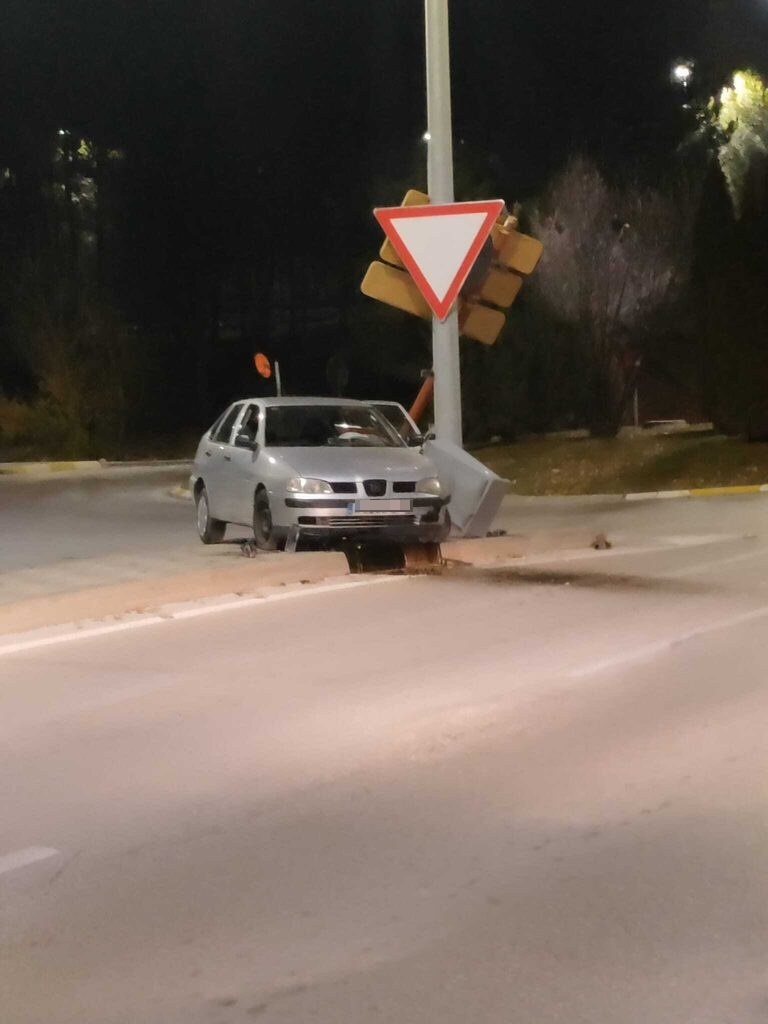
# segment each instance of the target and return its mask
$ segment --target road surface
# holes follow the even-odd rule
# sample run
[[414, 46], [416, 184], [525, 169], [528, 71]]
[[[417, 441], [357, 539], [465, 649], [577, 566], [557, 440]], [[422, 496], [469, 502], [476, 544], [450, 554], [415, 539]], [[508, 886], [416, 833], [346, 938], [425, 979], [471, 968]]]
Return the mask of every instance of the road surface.
[[[105, 585], [241, 561], [236, 542], [207, 548], [197, 540], [191, 502], [170, 496], [174, 487], [189, 478], [182, 470], [112, 470], [95, 475], [42, 480], [0, 479], [0, 603], [91, 586]], [[562, 498], [507, 498], [495, 525], [514, 533], [573, 527], [605, 532], [620, 544], [650, 543], [680, 536], [766, 536], [768, 519], [768, 495], [630, 503], [612, 497]], [[249, 531], [229, 527], [228, 540], [246, 537]]]
[[172, 498], [169, 493], [173, 486], [188, 480], [188, 475], [173, 469], [105, 470], [95, 474], [69, 474], [47, 478], [0, 477], [0, 573], [107, 555], [117, 551], [143, 550], [161, 552], [195, 538], [191, 505]]
[[609, 552], [483, 572], [468, 570], [439, 577], [374, 580], [243, 607], [0, 656], [0, 1000], [3, 1024], [468, 1024], [763, 1024], [768, 1016], [766, 852], [768, 848], [768, 672], [768, 541], [758, 538], [699, 544], [666, 542], [636, 554]]

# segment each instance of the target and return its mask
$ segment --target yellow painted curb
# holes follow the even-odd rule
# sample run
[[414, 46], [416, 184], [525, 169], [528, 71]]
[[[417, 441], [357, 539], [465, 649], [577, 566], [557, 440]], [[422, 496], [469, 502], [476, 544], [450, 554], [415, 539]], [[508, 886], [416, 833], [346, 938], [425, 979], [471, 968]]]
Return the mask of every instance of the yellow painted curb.
[[0, 475], [36, 475], [50, 473], [99, 470], [104, 468], [100, 462], [93, 460], [87, 461], [63, 461], [19, 463], [0, 463]]
[[736, 485], [738, 486], [704, 488], [694, 489], [689, 492], [692, 497], [712, 497], [726, 495], [740, 495], [764, 493], [768, 488], [764, 485]]

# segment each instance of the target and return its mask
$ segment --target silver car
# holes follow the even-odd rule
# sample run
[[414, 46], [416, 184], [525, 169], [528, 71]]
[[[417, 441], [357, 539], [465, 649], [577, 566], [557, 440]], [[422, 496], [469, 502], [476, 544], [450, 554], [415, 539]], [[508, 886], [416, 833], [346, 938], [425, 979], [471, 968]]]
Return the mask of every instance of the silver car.
[[434, 464], [423, 453], [420, 445], [410, 448], [385, 416], [368, 403], [348, 400], [311, 398], [245, 399], [232, 404], [203, 437], [197, 449], [191, 481], [196, 507], [197, 530], [205, 544], [222, 541], [228, 523], [252, 527], [257, 547], [273, 551], [302, 537], [331, 543], [346, 540], [384, 540], [404, 543], [441, 541], [451, 527], [447, 512], [448, 495], [444, 494]]

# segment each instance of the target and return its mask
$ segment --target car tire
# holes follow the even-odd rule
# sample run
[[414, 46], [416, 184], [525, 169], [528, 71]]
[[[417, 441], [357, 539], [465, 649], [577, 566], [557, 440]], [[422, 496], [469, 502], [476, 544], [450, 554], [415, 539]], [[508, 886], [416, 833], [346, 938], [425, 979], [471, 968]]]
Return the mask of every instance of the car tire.
[[210, 513], [210, 505], [206, 489], [203, 485], [196, 494], [195, 498], [196, 508], [196, 523], [200, 539], [205, 544], [214, 544], [219, 543], [223, 540], [226, 529], [226, 522], [213, 518]]
[[253, 530], [257, 549], [264, 551], [276, 551], [278, 547], [274, 531], [268, 495], [265, 490], [261, 489], [256, 494], [254, 502], [253, 521]]

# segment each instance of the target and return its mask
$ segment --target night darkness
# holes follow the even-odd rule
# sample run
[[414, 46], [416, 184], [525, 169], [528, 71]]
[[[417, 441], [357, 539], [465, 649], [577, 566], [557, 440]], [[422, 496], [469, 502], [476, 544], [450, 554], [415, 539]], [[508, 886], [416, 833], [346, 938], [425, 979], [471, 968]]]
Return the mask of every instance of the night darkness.
[[[111, 245], [101, 271], [112, 300], [133, 326], [169, 350], [153, 370], [164, 380], [178, 368], [180, 395], [197, 395], [195, 420], [255, 382], [247, 376], [245, 357], [257, 347], [282, 357], [297, 388], [326, 389], [326, 363], [363, 305], [357, 291], [362, 268], [378, 247], [378, 232], [369, 211], [374, 204], [396, 203], [405, 186], [423, 184], [423, 10], [419, 0], [282, 0], [278, 3], [259, 0], [103, 0], [5, 0], [0, 35], [0, 165], [14, 171], [14, 201], [3, 206], [5, 254], [19, 253], [42, 229], [37, 200], [54, 134], [61, 129], [125, 153], [110, 212]], [[668, 75], [672, 60], [695, 58], [701, 88], [715, 87], [735, 64], [763, 67], [768, 48], [768, 5], [754, 0], [632, 0], [451, 0], [455, 135], [458, 161], [476, 181], [509, 201], [534, 197], [576, 151], [590, 154], [609, 175], [659, 181], [668, 173], [688, 127]], [[380, 365], [352, 372], [359, 392], [408, 388], [422, 357], [399, 373]], [[3, 358], [4, 390], [12, 392], [26, 378], [12, 360]], [[223, 324], [229, 343], [215, 336]]]

